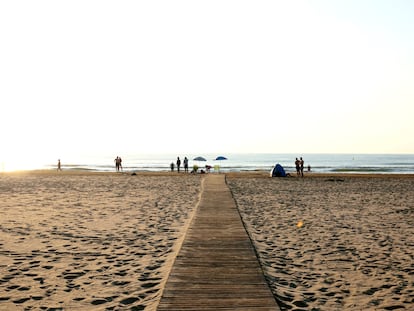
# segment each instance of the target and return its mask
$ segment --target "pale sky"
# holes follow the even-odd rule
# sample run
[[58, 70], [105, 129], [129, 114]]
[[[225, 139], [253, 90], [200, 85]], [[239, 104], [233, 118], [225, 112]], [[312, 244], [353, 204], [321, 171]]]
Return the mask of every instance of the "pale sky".
[[0, 163], [14, 158], [49, 157], [53, 159], [77, 152], [123, 152], [146, 153], [160, 152], [217, 153], [265, 152], [276, 153], [414, 153], [414, 0], [275, 1], [69, 1], [0, 1], [0, 84], [1, 122]]

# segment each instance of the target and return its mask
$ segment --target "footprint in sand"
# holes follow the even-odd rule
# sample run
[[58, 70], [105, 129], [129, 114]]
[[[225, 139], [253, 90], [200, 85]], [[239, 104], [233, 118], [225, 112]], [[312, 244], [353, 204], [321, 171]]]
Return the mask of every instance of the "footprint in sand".
[[13, 303], [18, 304], [22, 304], [27, 301], [31, 299], [32, 298], [19, 298], [21, 299], [13, 300]]

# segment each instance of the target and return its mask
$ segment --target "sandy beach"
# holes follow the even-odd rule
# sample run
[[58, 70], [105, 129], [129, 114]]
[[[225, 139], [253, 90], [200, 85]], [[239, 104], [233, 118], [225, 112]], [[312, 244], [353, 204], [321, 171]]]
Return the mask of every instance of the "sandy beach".
[[414, 300], [414, 178], [406, 176], [371, 176], [367, 175], [352, 177], [338, 175], [330, 176], [320, 176], [312, 178], [231, 178], [227, 178], [249, 233], [258, 253], [264, 272], [274, 294], [284, 310], [413, 310]]
[[[190, 221], [197, 207], [203, 175], [162, 173], [130, 174], [44, 171], [0, 174], [0, 310], [155, 310], [165, 283]], [[262, 172], [227, 174], [227, 180], [257, 252], [265, 274], [272, 291], [284, 310], [410, 310], [414, 302], [414, 176], [371, 176], [315, 175], [304, 178], [269, 178]]]
[[200, 190], [200, 176], [134, 176], [123, 174], [52, 172], [38, 172], [29, 174], [4, 174], [0, 176], [0, 310], [153, 310], [160, 297], [161, 289], [169, 272], [190, 218], [196, 207]]

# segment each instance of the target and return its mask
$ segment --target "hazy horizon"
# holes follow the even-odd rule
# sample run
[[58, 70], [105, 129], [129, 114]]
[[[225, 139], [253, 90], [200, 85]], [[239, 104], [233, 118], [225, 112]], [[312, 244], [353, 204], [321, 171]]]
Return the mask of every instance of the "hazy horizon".
[[46, 158], [57, 159], [68, 154], [110, 152], [163, 153], [287, 153], [414, 154], [414, 90], [412, 86], [414, 79], [414, 2], [401, 0], [391, 1], [260, 1], [172, 1], [140, 2], [80, 1], [60, 2], [50, 1], [7, 1], [0, 3], [0, 37], [3, 47], [0, 52], [1, 114], [0, 130], [2, 134], [0, 162], [17, 166]]

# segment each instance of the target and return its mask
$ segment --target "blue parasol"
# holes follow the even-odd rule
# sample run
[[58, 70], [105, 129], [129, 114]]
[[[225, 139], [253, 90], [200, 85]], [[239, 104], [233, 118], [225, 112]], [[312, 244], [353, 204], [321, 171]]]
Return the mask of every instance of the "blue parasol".
[[227, 160], [227, 158], [223, 156], [218, 156], [218, 158], [217, 156], [215, 160], [217, 161], [226, 160]]
[[199, 156], [193, 159], [195, 161], [208, 161], [203, 157]]
[[[215, 161], [220, 161], [227, 160], [227, 158], [223, 156], [217, 156], [215, 159]], [[219, 165], [215, 165], [214, 168], [214, 169], [216, 172], [220, 172], [220, 167]]]

